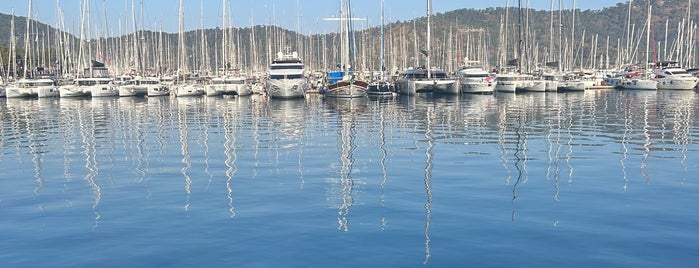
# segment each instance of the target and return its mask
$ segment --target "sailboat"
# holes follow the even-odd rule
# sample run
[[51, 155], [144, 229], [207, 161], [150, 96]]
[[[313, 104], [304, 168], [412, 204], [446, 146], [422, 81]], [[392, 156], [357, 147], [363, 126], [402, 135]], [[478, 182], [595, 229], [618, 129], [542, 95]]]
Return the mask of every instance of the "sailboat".
[[658, 81], [650, 78], [651, 72], [649, 67], [651, 67], [649, 59], [649, 55], [651, 23], [651, 17], [652, 7], [649, 2], [648, 4], [646, 26], [646, 39], [645, 64], [641, 67], [642, 69], [637, 71], [635, 68], [629, 72], [624, 75], [624, 79], [620, 85], [620, 88], [624, 89], [637, 90], [658, 90]]
[[39, 71], [44, 69], [39, 67], [35, 68], [36, 72], [29, 73], [30, 64], [29, 51], [33, 51], [30, 48], [30, 25], [32, 9], [32, 1], [28, 0], [28, 15], [26, 19], [26, 26], [24, 56], [24, 66], [22, 70], [23, 78], [9, 85], [5, 88], [5, 94], [6, 98], [50, 97], [57, 97], [59, 94], [58, 88], [55, 80], [47, 77], [38, 77], [40, 72]]
[[174, 87], [173, 93], [176, 97], [197, 96], [202, 96], [204, 93], [204, 87], [195, 80], [189, 79], [189, 75], [187, 65], [187, 56], [185, 44], [184, 21], [184, 15], [183, 0], [180, 0], [179, 11], [179, 22], [178, 45], [178, 65], [179, 69], [177, 75], [177, 83]]
[[368, 83], [358, 78], [353, 70], [355, 61], [354, 56], [354, 48], [352, 40], [352, 21], [350, 5], [350, 0], [345, 0], [343, 5], [341, 0], [341, 7], [344, 6], [345, 12], [341, 11], [341, 53], [342, 57], [341, 62], [338, 66], [341, 70], [337, 71], [329, 72], [327, 77], [328, 81], [328, 87], [323, 91], [325, 97], [346, 98], [354, 98], [365, 97], [367, 94]]
[[432, 68], [430, 59], [431, 51], [431, 0], [427, 0], [427, 51], [421, 51], [426, 57], [427, 67], [410, 68], [402, 73], [400, 78], [396, 82], [396, 88], [400, 94], [409, 95], [413, 95], [417, 93], [425, 93], [436, 92], [450, 94], [459, 94], [459, 89], [456, 85], [456, 79], [450, 77], [444, 70]]
[[385, 63], [385, 45], [384, 12], [384, 0], [381, 0], [381, 53], [380, 57], [381, 61], [381, 67], [380, 75], [379, 79], [371, 82], [368, 87], [367, 92], [368, 95], [393, 95], [394, 91], [394, 87], [393, 84], [386, 80], [385, 73], [386, 68]]

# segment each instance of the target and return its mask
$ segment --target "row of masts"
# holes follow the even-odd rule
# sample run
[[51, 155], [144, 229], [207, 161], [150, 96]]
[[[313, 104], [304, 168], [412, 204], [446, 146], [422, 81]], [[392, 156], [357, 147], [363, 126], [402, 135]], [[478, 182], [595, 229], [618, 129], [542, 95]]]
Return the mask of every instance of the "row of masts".
[[[156, 75], [161, 75], [178, 70], [210, 75], [223, 75], [234, 69], [256, 74], [264, 74], [277, 51], [294, 43], [309, 70], [332, 70], [342, 61], [341, 43], [351, 44], [358, 52], [352, 69], [364, 71], [386, 71], [390, 74], [415, 66], [442, 66], [448, 71], [454, 71], [469, 61], [492, 67], [508, 66], [508, 60], [517, 59], [518, 68], [523, 71], [532, 71], [554, 61], [560, 70], [571, 70], [584, 68], [605, 69], [630, 63], [643, 61], [645, 56], [661, 60], [678, 60], [683, 67], [696, 65], [697, 25], [691, 18], [691, 0], [686, 15], [677, 26], [677, 37], [673, 40], [669, 39], [670, 25], [669, 20], [665, 21], [664, 39], [645, 45], [646, 36], [651, 33], [646, 26], [638, 27], [631, 23], [633, 16], [644, 16], [632, 13], [632, 0], [629, 4], [625, 37], [616, 40], [616, 55], [610, 55], [610, 47], [614, 46], [615, 41], [574, 27], [585, 22], [577, 22], [575, 3], [570, 11], [563, 10], [561, 0], [556, 11], [555, 0], [551, 1], [548, 44], [542, 44], [538, 37], [546, 35], [532, 30], [529, 3], [524, 8], [519, 0], [516, 24], [511, 22], [510, 1], [506, 1], [506, 8], [495, 40], [492, 30], [470, 28], [455, 21], [435, 39], [429, 27], [424, 39], [415, 19], [411, 29], [408, 25], [391, 23], [386, 26], [387, 31], [379, 33], [366, 21], [363, 29], [354, 32], [351, 37], [334, 34], [301, 35], [273, 26], [261, 26], [244, 29], [235, 28], [229, 14], [230, 0], [223, 0], [222, 29], [215, 31], [203, 29], [203, 11], [201, 29], [196, 31], [197, 39], [191, 31], [185, 33], [183, 9], [180, 14], [179, 29], [181, 33], [176, 39], [160, 30], [156, 32], [144, 30], [143, 1], [140, 1], [140, 27], [136, 14], [135, 2], [131, 0], [131, 13], [119, 25], [119, 31], [132, 32], [109, 39], [106, 8], [103, 29], [91, 29], [91, 24], [89, 0], [81, 3], [80, 37], [77, 41], [65, 31], [66, 25], [60, 2], [57, 2], [57, 18], [55, 34], [36, 28], [31, 20], [27, 20], [24, 38], [24, 59], [21, 66], [17, 64], [18, 50], [17, 38], [10, 38], [11, 50], [8, 54], [5, 75], [12, 73], [24, 76], [34, 66], [44, 66], [47, 71], [52, 70], [66, 76], [76, 76], [94, 60], [105, 62], [119, 73], [133, 72]], [[427, 24], [431, 24], [431, 4], [428, 0]], [[13, 18], [10, 36], [17, 37]], [[640, 53], [644, 47], [655, 48], [653, 52]], [[342, 42], [342, 38], [352, 38], [352, 42]]]

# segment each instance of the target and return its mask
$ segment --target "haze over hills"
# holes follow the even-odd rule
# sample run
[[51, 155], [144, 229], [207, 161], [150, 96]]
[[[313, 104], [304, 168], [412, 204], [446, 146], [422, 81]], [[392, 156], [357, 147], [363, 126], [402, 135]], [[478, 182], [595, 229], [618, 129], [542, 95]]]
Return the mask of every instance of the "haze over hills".
[[[578, 58], [576, 64], [592, 64], [601, 58], [613, 64], [617, 57], [617, 44], [626, 47], [628, 28], [633, 31], [632, 49], [639, 58], [645, 49], [644, 26], [647, 12], [645, 1], [634, 1], [631, 11], [631, 25], [627, 27], [628, 4], [619, 4], [599, 10], [576, 10], [574, 23], [572, 10], [554, 11], [553, 18], [554, 32], [550, 33], [552, 12], [544, 10], [522, 10], [522, 29], [527, 29], [524, 42], [528, 52], [540, 62], [546, 61], [552, 35], [553, 47], [552, 59], [557, 60], [566, 55], [554, 55], [561, 51], [574, 51]], [[476, 42], [487, 49], [487, 58], [476, 56], [492, 65], [498, 64], [499, 58], [515, 58], [518, 23], [518, 9], [497, 8], [475, 9], [461, 9], [432, 15], [432, 53], [435, 64], [450, 68], [461, 58], [465, 57], [467, 42], [464, 29], [480, 29], [483, 35], [470, 37], [471, 42]], [[336, 33], [308, 35], [301, 35], [289, 30], [273, 26], [256, 26], [232, 29], [228, 34], [233, 37], [227, 43], [235, 46], [239, 52], [235, 58], [227, 59], [237, 66], [263, 71], [275, 53], [287, 45], [301, 54], [311, 69], [323, 69], [332, 68], [338, 60], [338, 53], [333, 50], [339, 40]], [[678, 28], [686, 27], [688, 0], [653, 0], [652, 5], [652, 52], [661, 58], [677, 47], [675, 41], [680, 35], [688, 44], [691, 36], [693, 47], [697, 46], [697, 29], [695, 23], [690, 34], [678, 35]], [[414, 20], [393, 22], [386, 25], [387, 67], [393, 71], [423, 63], [419, 51], [426, 47], [426, 18], [423, 16]], [[177, 46], [177, 33], [163, 33], [144, 31], [136, 37], [132, 34], [120, 37], [100, 38], [90, 44], [95, 45], [95, 59], [110, 63], [125, 56], [116, 54], [125, 49], [109, 49], [110, 46], [128, 46], [133, 37], [146, 41], [148, 51], [155, 53], [159, 51], [167, 54], [166, 58], [174, 58]], [[190, 57], [201, 64], [189, 68], [200, 68], [205, 65], [201, 59], [208, 59], [209, 67], [224, 65], [216, 60], [216, 52], [220, 50], [222, 33], [220, 28], [190, 31], [186, 33]], [[380, 30], [378, 26], [356, 32], [354, 36], [360, 65], [367, 69], [379, 70]], [[55, 42], [57, 31], [51, 26], [33, 21], [32, 33], [35, 43], [41, 48], [42, 42]], [[7, 48], [10, 42], [10, 15], [0, 13], [0, 41], [3, 63], [7, 62]], [[26, 17], [16, 16], [15, 21], [18, 54], [23, 56]], [[699, 21], [699, 8], [692, 7], [691, 14], [693, 22]], [[508, 44], [501, 43], [505, 27], [508, 33]], [[74, 47], [78, 44], [78, 37], [67, 35]], [[204, 55], [200, 52], [202, 45], [208, 46]], [[161, 39], [163, 43], [160, 49], [155, 46]], [[693, 66], [699, 65], [694, 55]], [[572, 50], [571, 39], [577, 49]], [[51, 57], [55, 58], [56, 53], [52, 52]], [[595, 56], [589, 56], [595, 50]]]

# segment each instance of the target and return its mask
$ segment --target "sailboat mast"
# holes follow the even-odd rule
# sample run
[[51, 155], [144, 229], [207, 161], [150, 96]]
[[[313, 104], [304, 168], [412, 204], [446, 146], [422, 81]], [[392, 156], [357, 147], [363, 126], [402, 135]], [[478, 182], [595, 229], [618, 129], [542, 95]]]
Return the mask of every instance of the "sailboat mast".
[[[648, 1], [648, 5], [647, 12], [648, 10], [647, 19], [646, 44], [645, 60], [644, 64], [644, 68], [648, 68], [649, 58], [649, 51], [650, 41], [651, 21], [651, 15], [652, 7]], [[648, 75], [648, 73], [646, 70], [646, 75]]]
[[30, 0], [28, 2], [28, 15], [26, 21], [25, 45], [24, 48], [24, 59], [23, 76], [26, 80], [28, 71], [27, 72], [28, 65], [29, 43], [30, 36], [29, 35], [30, 24], [32, 9], [32, 1]]
[[517, 55], [518, 73], [521, 73], [522, 71], [523, 54], [522, 47], [523, 43], [522, 30], [522, 16], [521, 11], [522, 7], [521, 4], [521, 0], [519, 0], [518, 3], [518, 36], [517, 51]]
[[93, 72], [92, 55], [91, 34], [91, 29], [90, 24], [91, 26], [90, 5], [90, 1], [85, 1], [86, 9], [85, 7], [85, 12], [87, 12], [87, 36], [86, 41], [87, 39], [88, 54], [89, 76], [89, 77], [93, 78]]
[[[185, 40], [184, 39], [184, 17], [183, 0], [180, 0], [179, 11], [179, 25], [178, 29], [179, 33], [178, 38], [178, 62], [179, 72], [183, 73], [186, 66], [186, 61], [185, 57], [186, 57], [185, 53], [186, 53], [184, 45]], [[178, 79], [180, 76], [178, 74]]]
[[431, 50], [431, 4], [432, 6], [431, 0], [427, 0], [427, 57], [426, 55], [427, 64], [426, 69], [427, 67], [427, 79], [431, 78], [431, 64], [430, 60]]
[[382, 82], [384, 79], [386, 66], [385, 68], [385, 37], [384, 24], [385, 26], [384, 19], [384, 0], [381, 0], [381, 6], [380, 4], [381, 12], [380, 16], [381, 26], [381, 74], [381, 78]]

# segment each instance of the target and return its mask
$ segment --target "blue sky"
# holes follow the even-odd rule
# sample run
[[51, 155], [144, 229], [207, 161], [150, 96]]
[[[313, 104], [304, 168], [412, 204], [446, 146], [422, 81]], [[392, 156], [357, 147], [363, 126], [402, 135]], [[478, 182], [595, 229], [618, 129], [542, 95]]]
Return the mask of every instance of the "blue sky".
[[[327, 17], [338, 16], [339, 12], [340, 0], [226, 0], [229, 4], [228, 12], [236, 26], [244, 26], [266, 24], [275, 24], [295, 31], [300, 20], [300, 31], [305, 34], [334, 31], [338, 27], [336, 23], [322, 20]], [[106, 5], [109, 30], [110, 35], [118, 35], [120, 22], [124, 29], [127, 21], [131, 19], [131, 1], [135, 4], [137, 20], [140, 21], [140, 0], [89, 0], [91, 7], [91, 18], [93, 25], [99, 25], [99, 31], [103, 32], [104, 18], [103, 5]], [[58, 1], [64, 14], [67, 30], [79, 33], [80, 17], [80, 0], [33, 0], [33, 18], [52, 25], [56, 25], [56, 7]], [[161, 25], [165, 32], [176, 32], [178, 27], [179, 0], [144, 0], [144, 23], [146, 29], [158, 29]], [[426, 15], [426, 0], [385, 0], [386, 21], [405, 20]], [[433, 0], [433, 14], [463, 8], [472, 8], [481, 9], [489, 7], [504, 6], [507, 0]], [[353, 17], [368, 18], [368, 24], [374, 26], [379, 24], [380, 0], [352, 0]], [[203, 0], [204, 28], [214, 28], [221, 25], [223, 0]], [[184, 0], [186, 30], [197, 29], [201, 23], [201, 0]], [[27, 16], [28, 0], [0, 0], [0, 13], [10, 14], [14, 10], [17, 16]], [[598, 9], [626, 2], [618, 0], [576, 0], [576, 7], [580, 9]], [[550, 10], [551, 0], [530, 0], [530, 7], [537, 9]], [[555, 7], [561, 1], [563, 8], [572, 8], [573, 0], [556, 0]], [[517, 6], [517, 1], [509, 0], [510, 6]], [[522, 0], [523, 6], [528, 1]]]

